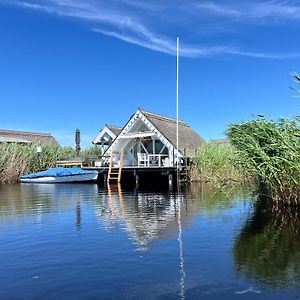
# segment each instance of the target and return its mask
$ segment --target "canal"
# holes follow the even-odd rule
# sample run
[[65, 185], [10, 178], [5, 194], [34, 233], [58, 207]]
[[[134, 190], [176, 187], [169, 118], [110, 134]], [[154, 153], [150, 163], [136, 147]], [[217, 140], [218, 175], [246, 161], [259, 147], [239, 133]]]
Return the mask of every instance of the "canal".
[[291, 210], [281, 211], [258, 202], [249, 190], [231, 189], [220, 191], [199, 185], [192, 185], [181, 191], [155, 190], [121, 190], [117, 188], [104, 189], [95, 184], [79, 184], [37, 185], [0, 185], [0, 299], [298, 299], [300, 294], [300, 214]]

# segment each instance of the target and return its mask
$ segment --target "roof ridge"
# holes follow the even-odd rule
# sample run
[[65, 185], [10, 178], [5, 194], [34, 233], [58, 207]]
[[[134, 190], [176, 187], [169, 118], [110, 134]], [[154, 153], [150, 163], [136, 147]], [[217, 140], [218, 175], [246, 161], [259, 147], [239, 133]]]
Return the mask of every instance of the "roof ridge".
[[[178, 119], [170, 117], [165, 115], [159, 114], [144, 110], [144, 109], [139, 108], [139, 110], [143, 113], [150, 115], [155, 118], [159, 119], [163, 119], [172, 123], [176, 123]], [[191, 127], [190, 126], [181, 120], [179, 120], [179, 124], [187, 127]]]
[[120, 129], [124, 128], [123, 127], [109, 124], [104, 124], [108, 127], [112, 127]]
[[0, 129], [0, 134], [2, 133], [6, 134], [4, 133], [13, 134], [20, 134], [31, 135], [48, 136], [52, 136], [51, 133], [34, 132], [24, 131], [14, 130]]

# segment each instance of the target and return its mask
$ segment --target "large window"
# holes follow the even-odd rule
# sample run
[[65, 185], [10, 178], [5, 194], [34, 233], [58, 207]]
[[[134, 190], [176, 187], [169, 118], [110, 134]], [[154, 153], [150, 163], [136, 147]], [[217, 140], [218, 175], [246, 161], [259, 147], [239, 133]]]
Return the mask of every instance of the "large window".
[[159, 140], [155, 140], [155, 153], [158, 154], [168, 154], [168, 148], [163, 146], [165, 145]]
[[[142, 153], [157, 154], [164, 154], [168, 155], [168, 148], [164, 146], [164, 145], [160, 140], [156, 140], [154, 141], [154, 145], [155, 153], [153, 153], [153, 140], [148, 139], [150, 140], [145, 140], [141, 141], [144, 147], [141, 146], [141, 151]], [[147, 152], [145, 150], [146, 148]]]
[[[143, 147], [141, 147], [141, 151], [142, 153], [146, 153], [149, 152], [147, 153], [152, 154], [153, 152], [153, 141], [151, 140], [143, 140], [142, 143], [145, 146]], [[146, 148], [147, 152], [145, 151]], [[143, 148], [145, 147], [145, 149]]]

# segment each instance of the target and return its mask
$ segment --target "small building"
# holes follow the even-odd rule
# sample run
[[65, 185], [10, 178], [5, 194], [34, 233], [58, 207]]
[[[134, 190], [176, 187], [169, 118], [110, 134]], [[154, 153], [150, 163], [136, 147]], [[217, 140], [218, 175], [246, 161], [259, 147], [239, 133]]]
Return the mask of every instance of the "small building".
[[110, 146], [117, 136], [118, 136], [122, 129], [122, 127], [115, 126], [107, 124], [104, 124], [106, 125], [102, 128], [97, 136], [92, 142], [95, 145], [100, 145], [104, 153], [106, 149]]
[[120, 159], [120, 155], [122, 151], [124, 152], [123, 166], [145, 167], [154, 167], [167, 168], [176, 166], [176, 158], [184, 158], [188, 156], [189, 151], [196, 151], [205, 142], [202, 137], [197, 134], [190, 126], [179, 120], [179, 150], [177, 154], [176, 123], [176, 119], [146, 111], [139, 108], [131, 117], [115, 138], [109, 132], [107, 124], [94, 141], [101, 141], [105, 135], [109, 133], [111, 137], [111, 143], [104, 154], [104, 159], [108, 157], [112, 152], [114, 159], [114, 166], [118, 166]]
[[49, 133], [44, 133], [26, 132], [22, 131], [10, 130], [0, 129], [0, 143], [11, 143], [26, 144], [33, 143], [40, 144], [44, 144], [52, 146], [59, 146], [59, 145], [55, 138]]

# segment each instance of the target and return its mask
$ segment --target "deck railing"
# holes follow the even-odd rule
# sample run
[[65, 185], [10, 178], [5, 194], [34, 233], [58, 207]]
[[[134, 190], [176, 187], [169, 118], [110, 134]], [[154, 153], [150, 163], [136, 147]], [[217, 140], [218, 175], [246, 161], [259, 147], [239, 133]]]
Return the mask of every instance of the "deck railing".
[[170, 161], [169, 163], [168, 155], [164, 154], [150, 154], [138, 153], [138, 166], [141, 167], [162, 167], [162, 166], [166, 167], [170, 166]]
[[[138, 153], [137, 156], [137, 163], [129, 165], [125, 163], [126, 159], [125, 161], [124, 159], [124, 167], [134, 166], [141, 167], [169, 167], [171, 166], [170, 161], [167, 154], [154, 154]], [[102, 167], [107, 167], [109, 166], [109, 162], [110, 156], [102, 156], [100, 160], [95, 163], [95, 166]], [[118, 166], [118, 162], [116, 159], [113, 166], [116, 167]]]

